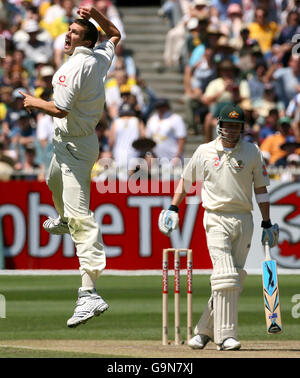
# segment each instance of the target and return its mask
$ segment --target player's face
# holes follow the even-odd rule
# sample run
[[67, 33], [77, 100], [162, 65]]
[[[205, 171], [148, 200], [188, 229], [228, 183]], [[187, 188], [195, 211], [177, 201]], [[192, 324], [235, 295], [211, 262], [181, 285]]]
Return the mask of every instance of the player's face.
[[85, 30], [82, 26], [75, 23], [73, 23], [69, 26], [69, 30], [66, 34], [64, 48], [64, 53], [68, 55], [72, 55], [74, 51], [77, 46], [85, 46], [87, 42], [87, 41], [84, 40]]
[[222, 141], [224, 146], [231, 147], [235, 146], [235, 145], [238, 141], [239, 140], [242, 128], [242, 124], [238, 123], [222, 122], [221, 133]]

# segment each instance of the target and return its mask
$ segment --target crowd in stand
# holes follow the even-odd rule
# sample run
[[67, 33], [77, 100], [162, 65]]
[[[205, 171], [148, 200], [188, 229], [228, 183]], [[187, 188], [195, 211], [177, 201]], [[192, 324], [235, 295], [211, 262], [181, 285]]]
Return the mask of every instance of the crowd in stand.
[[[217, 118], [221, 108], [228, 103], [237, 103], [244, 109], [246, 117], [246, 122], [244, 138], [259, 145], [269, 168], [285, 173], [278, 176], [282, 179], [299, 180], [300, 154], [300, 48], [300, 0], [252, 0], [166, 0], [162, 4], [158, 15], [168, 20], [170, 27], [165, 39], [164, 66], [177, 68], [184, 74], [184, 92], [182, 98], [184, 104], [186, 124], [190, 135], [203, 134], [205, 143], [211, 141], [216, 135]], [[294, 174], [285, 174], [290, 167]]]
[[[158, 98], [151, 88], [151, 84], [144, 81], [131, 53], [126, 47], [126, 33], [120, 12], [113, 0], [0, 0], [0, 42], [5, 41], [5, 51], [0, 51], [0, 180], [16, 178], [45, 180], [52, 154], [53, 121], [50, 116], [37, 112], [27, 113], [23, 107], [23, 97], [19, 91], [27, 92], [47, 100], [52, 99], [52, 75], [64, 62], [65, 57], [63, 53], [65, 35], [71, 23], [77, 16], [77, 7], [88, 2], [105, 14], [119, 29], [122, 37], [105, 84], [106, 100], [105, 113], [95, 128], [100, 142], [99, 160], [95, 165], [92, 176], [95, 180], [109, 167], [117, 165], [126, 177], [131, 170], [127, 163], [132, 158], [143, 157], [147, 162], [152, 156], [171, 161], [172, 166], [180, 165], [184, 157], [184, 149], [187, 135], [203, 134], [203, 142], [209, 142], [215, 137], [218, 112], [226, 103], [238, 103], [245, 112], [246, 120], [244, 138], [259, 145], [269, 168], [282, 167], [281, 179], [300, 180], [299, 169], [287, 174], [289, 167], [300, 168], [300, 0], [163, 0], [158, 13], [170, 26], [165, 38], [164, 69], [178, 69], [184, 76], [182, 96], [179, 100], [184, 104], [184, 116], [174, 113], [168, 99]], [[105, 36], [97, 24], [99, 32], [99, 44]]]

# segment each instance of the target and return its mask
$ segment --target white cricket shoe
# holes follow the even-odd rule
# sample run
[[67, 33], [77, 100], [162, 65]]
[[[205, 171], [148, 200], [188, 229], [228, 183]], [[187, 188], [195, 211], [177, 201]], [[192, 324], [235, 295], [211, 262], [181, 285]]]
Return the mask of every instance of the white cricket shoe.
[[60, 216], [58, 218], [54, 218], [48, 217], [48, 219], [43, 223], [43, 227], [48, 233], [53, 234], [61, 235], [62, 234], [70, 233], [69, 228], [67, 222], [63, 222]]
[[201, 334], [197, 334], [197, 335], [190, 339], [187, 345], [193, 349], [203, 349], [206, 345], [211, 339], [206, 335]]
[[109, 305], [103, 300], [101, 296], [97, 294], [96, 289], [90, 290], [83, 290], [79, 289], [78, 294], [78, 298], [74, 312], [73, 316], [67, 321], [67, 326], [71, 328], [85, 323], [94, 316], [98, 316], [102, 313], [108, 309]]
[[241, 347], [241, 345], [239, 341], [233, 338], [229, 338], [225, 340], [224, 340], [222, 344], [217, 346], [217, 350], [225, 350], [223, 351], [230, 350], [239, 350]]

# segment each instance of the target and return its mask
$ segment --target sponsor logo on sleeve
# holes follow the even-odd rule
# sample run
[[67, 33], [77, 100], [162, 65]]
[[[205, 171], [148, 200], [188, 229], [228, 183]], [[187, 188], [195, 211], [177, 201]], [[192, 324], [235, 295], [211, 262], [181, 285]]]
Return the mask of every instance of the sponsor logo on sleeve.
[[67, 87], [66, 83], [65, 85], [66, 80], [66, 76], [64, 75], [60, 75], [58, 80], [57, 84], [62, 86]]
[[267, 176], [268, 174], [266, 168], [266, 167], [264, 164], [262, 167], [262, 172], [263, 176]]

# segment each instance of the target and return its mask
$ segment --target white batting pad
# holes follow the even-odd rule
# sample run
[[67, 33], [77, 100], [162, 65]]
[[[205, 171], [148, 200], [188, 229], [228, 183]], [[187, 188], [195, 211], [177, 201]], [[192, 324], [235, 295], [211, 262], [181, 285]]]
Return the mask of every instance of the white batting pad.
[[234, 265], [233, 259], [230, 253], [223, 253], [219, 258], [215, 260], [213, 268], [213, 272], [211, 276], [211, 284], [212, 290], [226, 289], [232, 287], [240, 287], [240, 277], [238, 272]]
[[229, 288], [231, 289], [219, 290], [213, 292], [214, 321], [214, 342], [217, 344], [221, 344], [227, 338], [231, 337], [237, 339], [238, 319], [238, 308], [239, 288]]

